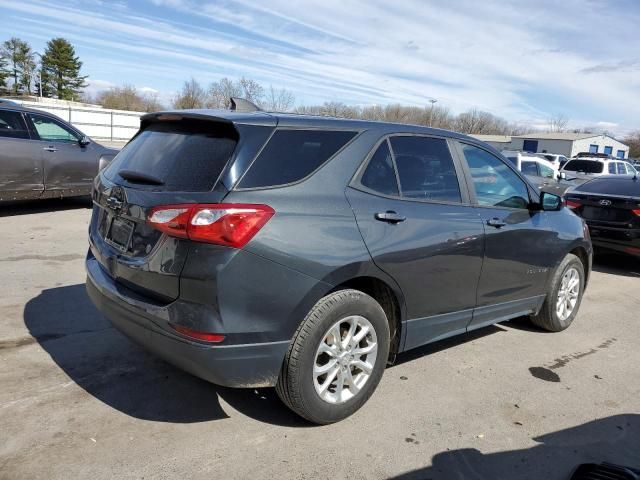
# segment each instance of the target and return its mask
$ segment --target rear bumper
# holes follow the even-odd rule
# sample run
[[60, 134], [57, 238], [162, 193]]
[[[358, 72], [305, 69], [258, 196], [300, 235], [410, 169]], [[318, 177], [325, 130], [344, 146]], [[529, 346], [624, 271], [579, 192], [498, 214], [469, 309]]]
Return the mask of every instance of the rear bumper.
[[592, 243], [595, 246], [633, 255], [640, 256], [640, 229], [631, 229], [613, 228], [607, 227], [587, 221], [590, 232]]
[[231, 387], [263, 387], [275, 385], [282, 363], [290, 342], [288, 340], [275, 342], [226, 345], [210, 345], [188, 341], [161, 328], [158, 324], [165, 320], [167, 307], [163, 307], [146, 304], [125, 296], [120, 293], [116, 284], [104, 271], [96, 259], [90, 256], [86, 261], [87, 277], [86, 285], [89, 296], [98, 309], [106, 316], [117, 329], [149, 351], [180, 368], [203, 379], [219, 385]]

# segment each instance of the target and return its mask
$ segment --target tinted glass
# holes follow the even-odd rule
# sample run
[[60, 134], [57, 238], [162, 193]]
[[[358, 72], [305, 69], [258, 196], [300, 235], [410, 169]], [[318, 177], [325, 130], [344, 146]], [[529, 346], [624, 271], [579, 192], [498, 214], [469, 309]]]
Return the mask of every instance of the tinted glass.
[[361, 184], [366, 187], [377, 192], [387, 195], [399, 195], [396, 176], [392, 157], [386, 140], [378, 148], [369, 163], [361, 179]]
[[250, 188], [283, 185], [301, 180], [316, 170], [334, 155], [341, 148], [356, 135], [356, 132], [342, 131], [300, 130], [291, 130], [284, 129], [276, 131], [240, 182], [239, 188]]
[[116, 174], [121, 170], [129, 170], [149, 174], [165, 182], [162, 186], [131, 183], [137, 187], [169, 191], [207, 191], [212, 189], [215, 182], [233, 153], [237, 140], [237, 135], [233, 127], [212, 122], [183, 121], [179, 122], [160, 122], [152, 124], [137, 135], [118, 154], [105, 171], [106, 177], [121, 183], [126, 182]]
[[517, 157], [516, 157], [508, 156], [510, 157], [506, 157], [517, 169], [518, 161]]
[[0, 137], [17, 138], [28, 139], [29, 137], [27, 129], [21, 114], [17, 112], [8, 111], [4, 110], [0, 110]]
[[571, 160], [565, 164], [563, 169], [569, 171], [581, 172], [588, 173], [602, 173], [604, 165], [601, 161], [585, 160]]
[[614, 162], [610, 162], [608, 165], [608, 173], [611, 174], [616, 174], [616, 167]]
[[41, 140], [50, 141], [77, 142], [81, 137], [72, 130], [60, 122], [47, 117], [35, 114], [28, 114]]
[[537, 168], [537, 163], [532, 161], [523, 161], [521, 164], [521, 170], [523, 174], [528, 175], [538, 176], [539, 174]]
[[529, 201], [527, 185], [501, 160], [486, 151], [470, 145], [462, 144], [463, 153], [469, 167], [475, 188], [478, 205], [514, 208], [527, 208]]
[[617, 164], [617, 173], [620, 174], [624, 174], [628, 173], [626, 171], [625, 165], [621, 162], [616, 162]]
[[398, 172], [402, 196], [405, 197], [436, 201], [461, 202], [461, 197], [458, 181], [453, 162], [446, 140], [437, 138], [415, 137], [392, 137], [391, 144]]
[[547, 166], [542, 164], [538, 164], [538, 166], [540, 170], [540, 174], [542, 177], [551, 178], [555, 178], [555, 171], [551, 168]]

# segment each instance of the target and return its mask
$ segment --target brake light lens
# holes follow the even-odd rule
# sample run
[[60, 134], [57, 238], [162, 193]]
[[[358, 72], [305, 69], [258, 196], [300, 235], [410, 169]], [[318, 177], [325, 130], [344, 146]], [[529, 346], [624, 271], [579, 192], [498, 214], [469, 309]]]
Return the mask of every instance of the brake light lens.
[[149, 225], [171, 236], [190, 239], [190, 240], [229, 246], [235, 248], [241, 248], [248, 243], [269, 220], [276, 212], [268, 205], [242, 204], [182, 204], [154, 207], [149, 214], [147, 221]]
[[640, 208], [638, 209], [633, 209], [632, 212], [633, 213], [637, 216], [640, 216]]
[[212, 333], [196, 331], [186, 327], [178, 325], [173, 324], [169, 324], [174, 330], [183, 335], [191, 338], [211, 343], [217, 343], [221, 342], [225, 339], [224, 335]]
[[565, 202], [567, 207], [571, 208], [572, 209], [576, 209], [582, 206], [583, 205], [579, 202], [575, 200], [573, 200], [567, 199]]

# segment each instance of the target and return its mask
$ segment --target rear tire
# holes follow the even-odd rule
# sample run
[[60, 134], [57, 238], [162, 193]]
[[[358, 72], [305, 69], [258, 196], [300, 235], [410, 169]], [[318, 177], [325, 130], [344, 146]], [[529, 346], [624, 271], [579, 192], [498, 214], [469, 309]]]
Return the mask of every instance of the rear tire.
[[583, 295], [585, 280], [584, 266], [578, 257], [572, 254], [568, 254], [555, 271], [545, 301], [537, 315], [532, 315], [530, 318], [533, 324], [548, 331], [557, 332], [564, 330], [569, 327], [577, 315]]
[[314, 306], [296, 331], [285, 359], [276, 386], [276, 392], [284, 403], [297, 414], [316, 424], [330, 424], [348, 417], [364, 405], [376, 388], [381, 378], [387, 361], [389, 349], [389, 325], [385, 314], [379, 303], [368, 295], [357, 290], [347, 289], [327, 295]]

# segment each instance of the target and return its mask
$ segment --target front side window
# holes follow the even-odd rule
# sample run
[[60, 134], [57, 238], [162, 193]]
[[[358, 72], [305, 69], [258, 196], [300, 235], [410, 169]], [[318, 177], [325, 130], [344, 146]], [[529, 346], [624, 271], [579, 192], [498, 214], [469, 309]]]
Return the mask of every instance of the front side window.
[[391, 138], [391, 145], [397, 168], [402, 196], [407, 198], [449, 202], [461, 202], [461, 193], [452, 157], [446, 139], [414, 136], [398, 136]]
[[386, 195], [397, 196], [399, 195], [397, 179], [393, 163], [393, 159], [386, 139], [378, 148], [372, 157], [361, 179], [361, 184], [371, 190]]
[[483, 149], [467, 144], [462, 144], [463, 153], [472, 177], [478, 204], [484, 206], [489, 206], [526, 209], [529, 204], [529, 198], [527, 186], [517, 174], [498, 158]]
[[41, 140], [48, 141], [77, 142], [80, 138], [78, 134], [61, 123], [51, 118], [35, 114], [28, 114]]
[[250, 188], [267, 187], [283, 185], [299, 181], [311, 174], [325, 163], [358, 133], [353, 131], [306, 130], [282, 129], [275, 132], [240, 182], [239, 188]]
[[6, 110], [0, 110], [0, 137], [24, 139], [28, 139], [29, 137], [28, 131], [21, 114], [20, 113]]

